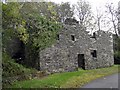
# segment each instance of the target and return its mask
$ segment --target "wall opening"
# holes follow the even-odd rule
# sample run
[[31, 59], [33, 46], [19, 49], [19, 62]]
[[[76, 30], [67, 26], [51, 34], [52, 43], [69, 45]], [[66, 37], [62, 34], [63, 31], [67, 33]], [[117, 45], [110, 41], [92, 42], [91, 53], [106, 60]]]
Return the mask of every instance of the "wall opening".
[[97, 51], [96, 50], [92, 50], [91, 53], [92, 57], [97, 58]]
[[96, 38], [96, 33], [94, 32], [91, 38], [97, 39]]
[[71, 40], [74, 41], [75, 41], [75, 36], [73, 35], [71, 35]]
[[85, 63], [84, 54], [78, 54], [78, 67], [84, 69], [85, 69]]
[[93, 36], [93, 38], [96, 38], [96, 35], [94, 31]]
[[59, 34], [57, 34], [57, 40], [59, 40]]
[[21, 41], [18, 39], [19, 40], [15, 42], [18, 43], [16, 45], [13, 50], [14, 50], [14, 53], [12, 54], [12, 58], [16, 60], [16, 62], [22, 64], [24, 62], [25, 58], [25, 43], [24, 45], [23, 41]]

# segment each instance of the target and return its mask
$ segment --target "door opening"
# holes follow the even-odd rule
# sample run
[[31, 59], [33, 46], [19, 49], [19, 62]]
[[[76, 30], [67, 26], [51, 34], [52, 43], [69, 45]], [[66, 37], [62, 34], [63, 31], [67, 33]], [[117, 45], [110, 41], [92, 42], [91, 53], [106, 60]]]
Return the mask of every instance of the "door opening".
[[84, 62], [85, 58], [84, 60], [84, 54], [78, 54], [78, 67], [84, 69], [85, 69], [85, 60]]

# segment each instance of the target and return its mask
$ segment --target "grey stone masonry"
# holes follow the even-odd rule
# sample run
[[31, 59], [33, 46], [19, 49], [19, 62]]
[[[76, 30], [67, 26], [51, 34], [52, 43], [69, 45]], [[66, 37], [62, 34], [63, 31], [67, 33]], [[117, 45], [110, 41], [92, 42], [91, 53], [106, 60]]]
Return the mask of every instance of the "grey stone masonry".
[[[59, 32], [58, 36], [57, 40], [58, 39], [56, 43], [50, 47], [45, 49], [41, 51], [40, 52], [39, 54], [40, 70], [45, 71], [50, 73], [61, 72], [66, 72], [78, 70], [78, 68], [89, 69], [93, 69], [97, 68], [106, 67], [110, 66], [114, 64], [113, 53], [113, 41], [112, 34], [104, 31], [98, 31], [93, 34], [93, 36], [89, 35], [87, 31], [82, 26], [81, 27], [77, 21], [68, 19], [68, 21], [65, 21], [65, 24], [63, 24], [63, 29]], [[74, 22], [71, 22], [72, 21]]]

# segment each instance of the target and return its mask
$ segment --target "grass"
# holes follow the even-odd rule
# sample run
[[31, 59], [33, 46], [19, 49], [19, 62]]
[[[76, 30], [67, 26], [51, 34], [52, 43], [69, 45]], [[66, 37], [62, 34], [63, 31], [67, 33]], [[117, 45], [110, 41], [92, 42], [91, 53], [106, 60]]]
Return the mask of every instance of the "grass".
[[114, 65], [114, 66], [106, 68], [103, 68], [91, 70], [85, 70], [79, 69], [79, 70], [75, 72], [71, 72], [59, 73], [53, 74], [41, 79], [33, 79], [24, 81], [20, 81], [13, 84], [10, 88], [74, 88], [81, 87], [85, 84], [91, 81], [91, 80], [95, 80], [94, 79], [109, 75], [115, 73], [119, 72], [118, 71], [118, 66], [120, 65]]

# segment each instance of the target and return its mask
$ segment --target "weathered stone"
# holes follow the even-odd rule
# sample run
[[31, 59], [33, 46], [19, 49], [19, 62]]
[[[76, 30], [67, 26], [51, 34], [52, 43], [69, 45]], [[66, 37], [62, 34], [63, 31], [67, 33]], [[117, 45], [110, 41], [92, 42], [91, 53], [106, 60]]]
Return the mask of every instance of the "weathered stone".
[[[74, 71], [78, 69], [78, 67], [82, 67], [84, 69], [93, 69], [97, 68], [106, 67], [110, 66], [114, 64], [113, 53], [113, 41], [112, 34], [104, 31], [99, 31], [95, 32], [94, 37], [93, 37], [87, 34], [89, 33], [87, 32], [80, 26], [76, 23], [75, 25], [75, 22], [73, 23], [67, 22], [67, 23], [63, 25], [63, 30], [60, 31], [59, 36], [59, 40], [57, 40], [57, 43], [52, 46], [41, 51], [40, 51], [39, 55], [40, 59], [40, 70], [41, 70], [53, 73], [55, 72], [59, 72]], [[68, 20], [71, 21], [73, 20]]]

